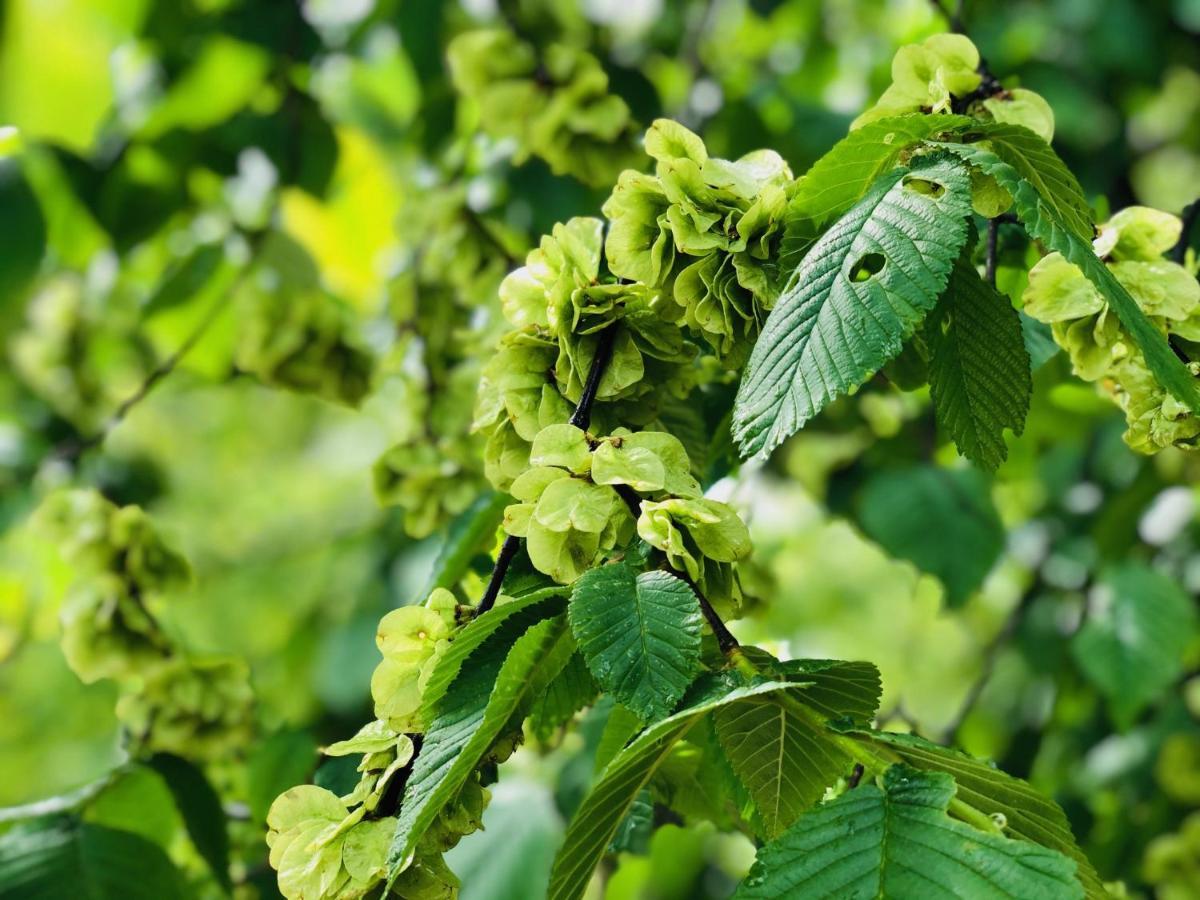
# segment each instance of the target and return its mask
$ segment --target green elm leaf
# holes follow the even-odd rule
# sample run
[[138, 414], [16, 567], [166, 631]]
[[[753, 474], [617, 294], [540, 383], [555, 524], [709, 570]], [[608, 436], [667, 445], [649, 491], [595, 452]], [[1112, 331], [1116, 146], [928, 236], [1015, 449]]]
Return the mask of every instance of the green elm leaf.
[[563, 660], [554, 650], [559, 641], [570, 638], [562, 616], [542, 621], [520, 634], [520, 619], [510, 619], [492, 635], [481, 650], [471, 656], [471, 664], [463, 668], [438, 707], [438, 714], [428, 729], [405, 788], [388, 862], [388, 885], [411, 865], [422, 836], [483, 760], [506, 726], [517, 716], [524, 716], [533, 700], [557, 674]]
[[148, 765], [136, 763], [113, 771], [106, 780], [101, 790], [82, 806], [81, 818], [84, 822], [135, 834], [168, 849], [173, 838], [183, 825], [183, 819], [175, 799], [164, 778]]
[[160, 846], [136, 834], [99, 825], [66, 821], [43, 821], [15, 827], [0, 839], [0, 899], [5, 900], [74, 897], [89, 900], [156, 900], [187, 895], [180, 874]]
[[578, 900], [584, 893], [593, 871], [638, 795], [669, 755], [673, 747], [708, 714], [724, 705], [781, 691], [799, 690], [802, 686], [766, 681], [751, 687], [739, 687], [723, 690], [649, 727], [613, 758], [577, 811], [556, 858], [547, 900]]
[[644, 724], [642, 719], [635, 713], [620, 704], [613, 704], [610, 710], [598, 743], [594, 763], [596, 772], [600, 773], [630, 741], [633, 737], [641, 731]]
[[1138, 563], [1125, 563], [1105, 570], [1089, 596], [1087, 618], [1071, 641], [1071, 651], [1082, 672], [1105, 696], [1114, 719], [1122, 729], [1131, 725], [1138, 713], [1170, 686], [1183, 670], [1185, 653], [1197, 629], [1197, 616], [1192, 602], [1172, 578]]
[[610, 853], [628, 852], [641, 855], [645, 855], [654, 827], [654, 806], [652, 792], [644, 788], [636, 796], [628, 812], [620, 824], [608, 849]]
[[159, 753], [151, 757], [147, 764], [161, 775], [171, 792], [193, 845], [211, 869], [219, 884], [228, 892], [233, 891], [229, 870], [229, 855], [230, 848], [225, 815], [219, 796], [203, 772], [190, 762], [173, 754]]
[[950, 434], [963, 457], [992, 472], [1008, 457], [1003, 435], [1005, 427], [1021, 435], [1032, 395], [1031, 362], [1024, 343], [1019, 314], [1006, 297], [982, 279], [967, 259], [960, 257], [953, 269], [943, 303], [944, 315], [939, 327], [931, 329], [933, 348], [929, 369], [930, 385], [937, 421]]
[[571, 627], [590, 671], [602, 688], [643, 719], [651, 721], [665, 717], [683, 695], [699, 669], [702, 617], [698, 600], [688, 584], [664, 571], [637, 573], [625, 563], [615, 563], [589, 571], [575, 582], [568, 611]]
[[940, 144], [933, 145], [948, 150], [997, 180], [1014, 197], [1014, 209], [1031, 236], [1075, 265], [1097, 287], [1143, 354], [1147, 365], [1157, 381], [1178, 400], [1194, 411], [1200, 412], [1200, 383], [1171, 349], [1164, 334], [1142, 311], [1135, 300], [1096, 254], [1091, 242], [1091, 223], [1066, 198], [1058, 181], [1051, 178], [1063, 164], [1043, 169], [1038, 166], [1054, 155], [1047, 145], [1032, 145], [1039, 140], [1030, 131], [1024, 141], [1041, 151], [1037, 156], [1021, 157], [1012, 153], [1004, 156], [1006, 144], [997, 138], [997, 128], [1026, 132], [1018, 126], [996, 125], [985, 130], [982, 135], [993, 145], [990, 150], [979, 144]]
[[1006, 833], [1063, 853], [1076, 861], [1078, 878], [1083, 883], [1088, 900], [1106, 900], [1109, 896], [1096, 872], [1076, 842], [1065, 814], [1058, 805], [1026, 782], [1008, 775], [992, 765], [955, 750], [939, 746], [914, 735], [851, 729], [848, 733], [863, 741], [882, 745], [902, 758], [905, 763], [918, 769], [949, 773], [956, 780], [958, 798], [986, 815], [1002, 814], [1007, 822]]
[[575, 650], [557, 677], [551, 681], [543, 695], [535, 701], [530, 713], [530, 729], [541, 741], [548, 741], [555, 730], [570, 722], [576, 713], [596, 700], [599, 689], [581, 654]]
[[952, 776], [897, 765], [887, 769], [880, 786], [868, 782], [803, 815], [785, 834], [759, 851], [755, 866], [734, 895], [737, 900], [786, 897], [820, 898], [885, 897], [895, 900], [925, 900], [933, 896], [1023, 900], [1072, 900], [1084, 897], [1073, 860], [1054, 850], [977, 829], [946, 814], [956, 790]]
[[801, 263], [793, 279], [769, 315], [737, 392], [732, 431], [743, 456], [764, 457], [832, 400], [855, 389], [900, 352], [903, 344], [936, 304], [967, 235], [970, 210], [970, 184], [967, 170], [951, 159], [925, 160], [919, 168], [896, 170], [879, 179], [866, 196], [825, 233]]
[[[1078, 181], [1046, 140], [1028, 128], [1015, 123], [997, 122], [988, 123], [974, 122], [961, 136], [968, 143], [986, 140], [991, 153], [1014, 170], [1021, 180], [1029, 184], [1067, 230], [1081, 240], [1090, 242], [1094, 235], [1093, 217], [1085, 195]], [[996, 178], [998, 182], [1012, 194], [1012, 186], [1003, 178]], [[985, 169], [986, 174], [997, 176]]]
[[739, 779], [754, 799], [764, 837], [775, 838], [805, 810], [821, 798], [826, 787], [850, 772], [854, 762], [822, 729], [821, 720], [799, 708], [800, 699], [771, 697], [737, 704], [714, 713], [716, 731], [726, 756]]
[[881, 119], [850, 132], [814, 164], [800, 180], [789, 202], [780, 255], [780, 266], [793, 271], [807, 250], [826, 227], [861, 200], [878, 178], [895, 166], [903, 152], [940, 132], [952, 131], [970, 126], [975, 121], [965, 116], [912, 114]]
[[980, 586], [1004, 548], [1005, 531], [991, 499], [988, 483], [975, 469], [948, 470], [932, 466], [919, 466], [880, 472], [869, 480], [860, 495], [859, 520], [865, 532], [891, 555], [911, 561], [916, 567], [940, 579], [945, 587], [947, 604], [952, 607], [959, 606]]
[[501, 603], [476, 618], [455, 634], [449, 647], [439, 657], [425, 685], [422, 695], [423, 720], [432, 721], [439, 711], [440, 702], [468, 659], [494, 634], [511, 620], [517, 621], [516, 629], [522, 630], [561, 612], [565, 605], [566, 591], [556, 586], [527, 593], [516, 599]]
[[772, 840], [793, 823], [800, 813], [821, 799], [826, 788], [851, 771], [854, 761], [829, 733], [825, 724], [831, 719], [870, 720], [876, 712], [880, 691], [879, 671], [869, 663], [822, 660], [796, 660], [780, 663], [756, 648], [746, 648], [746, 655], [765, 676], [806, 683], [804, 691], [749, 700], [717, 710], [712, 716], [716, 732], [730, 766], [754, 800], [764, 836]]

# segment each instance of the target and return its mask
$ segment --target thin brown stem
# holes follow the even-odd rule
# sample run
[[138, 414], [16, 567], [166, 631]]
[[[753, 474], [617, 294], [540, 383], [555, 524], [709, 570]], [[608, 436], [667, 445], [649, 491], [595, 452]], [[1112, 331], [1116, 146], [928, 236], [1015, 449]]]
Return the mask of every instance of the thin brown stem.
[[691, 588], [698, 600], [703, 615], [714, 635], [723, 654], [728, 655], [740, 646], [739, 643], [729, 630], [696, 583], [687, 573], [667, 564], [667, 569]]
[[865, 768], [862, 763], [855, 763], [851, 773], [847, 780], [847, 789], [852, 790], [858, 786], [865, 772]]
[[[694, 580], [685, 572], [673, 566], [664, 559], [661, 567], [689, 585], [699, 602], [702, 613], [718, 641], [721, 651], [726, 654], [740, 646], [737, 641]], [[629, 485], [614, 485], [615, 489], [635, 519], [641, 515], [641, 498]]]
[[[590, 424], [592, 411], [603, 375], [611, 358], [618, 324], [614, 323], [600, 333], [590, 368], [578, 403], [568, 423], [585, 430]], [[509, 535], [504, 541], [499, 552], [485, 592], [478, 606], [477, 614], [484, 614], [493, 607], [499, 595], [505, 575], [521, 545], [521, 538]]]
[[595, 352], [578, 404], [569, 421], [573, 425], [586, 431], [590, 424], [592, 411], [601, 380], [611, 358], [618, 325], [614, 323], [600, 333]]
[[252, 259], [235, 280], [211, 305], [197, 324], [177, 348], [150, 371], [134, 391], [122, 401], [99, 429], [92, 434], [64, 443], [54, 450], [52, 456], [56, 459], [71, 463], [76, 461], [87, 451], [103, 444], [108, 437], [124, 420], [153, 390], [156, 386], [170, 375], [203, 337], [225, 309], [228, 302], [235, 295], [253, 266]]
[[481, 614], [491, 609], [499, 595], [504, 578], [511, 563], [521, 545], [521, 538], [510, 535], [504, 541], [498, 554], [493, 571], [484, 594], [479, 604], [478, 613]]
[[979, 673], [970, 686], [959, 708], [942, 733], [941, 744], [951, 745], [955, 740], [964, 723], [977, 704], [994, 674], [1000, 652], [1016, 633], [1033, 602], [1039, 594], [1042, 582], [1036, 581], [1022, 595], [1000, 629], [983, 650], [983, 664]]

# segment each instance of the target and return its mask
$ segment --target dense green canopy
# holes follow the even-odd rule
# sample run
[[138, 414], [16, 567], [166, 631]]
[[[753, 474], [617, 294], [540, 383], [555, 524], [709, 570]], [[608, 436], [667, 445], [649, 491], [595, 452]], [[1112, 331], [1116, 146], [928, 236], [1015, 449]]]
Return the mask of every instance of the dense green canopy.
[[872, 895], [919, 898], [930, 880], [962, 897], [1183, 897], [1200, 889], [1200, 288], [1200, 3], [1190, 0], [1013, 3], [996, 0], [492, 0], [0, 0], [0, 772], [0, 897], [264, 898], [697, 898]]

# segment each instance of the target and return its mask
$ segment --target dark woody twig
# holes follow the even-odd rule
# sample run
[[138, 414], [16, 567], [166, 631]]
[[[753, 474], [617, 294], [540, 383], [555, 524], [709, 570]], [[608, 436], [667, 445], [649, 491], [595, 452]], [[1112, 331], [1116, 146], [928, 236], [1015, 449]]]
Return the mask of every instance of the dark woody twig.
[[[579, 401], [568, 423], [585, 430], [589, 427], [592, 411], [601, 380], [611, 358], [617, 327], [615, 323], [600, 333], [595, 352]], [[505, 540], [499, 552], [488, 584], [477, 610], [477, 614], [483, 614], [493, 607], [498, 597], [507, 571], [521, 544], [521, 538], [509, 535]]]
[[1000, 629], [983, 650], [983, 664], [979, 673], [975, 680], [970, 686], [958, 710], [946, 727], [941, 736], [941, 743], [948, 746], [954, 742], [965, 721], [975, 707], [992, 677], [1002, 649], [1015, 635], [1028, 611], [1039, 594], [1042, 584], [1040, 580], [1036, 580], [1023, 594]]
[[[611, 358], [617, 327], [616, 323], [601, 332], [589, 372], [578, 403], [569, 423], [584, 430], [590, 425], [592, 411], [603, 374]], [[507, 571], [520, 547], [521, 539], [511, 535], [506, 538], [499, 551], [493, 571], [476, 614], [483, 614], [494, 606]], [[727, 653], [740, 646], [694, 581], [687, 573], [666, 564], [666, 569], [689, 585], [697, 597], [703, 614], [714, 634], [723, 653]], [[641, 499], [628, 485], [614, 485], [615, 489], [635, 518], [640, 515]]]
[[[697, 597], [703, 614], [715, 636], [722, 652], [727, 654], [741, 645], [737, 641], [694, 580], [685, 572], [664, 561], [662, 568], [686, 583]], [[613, 485], [618, 494], [626, 504], [635, 519], [641, 514], [641, 497], [627, 485]]]

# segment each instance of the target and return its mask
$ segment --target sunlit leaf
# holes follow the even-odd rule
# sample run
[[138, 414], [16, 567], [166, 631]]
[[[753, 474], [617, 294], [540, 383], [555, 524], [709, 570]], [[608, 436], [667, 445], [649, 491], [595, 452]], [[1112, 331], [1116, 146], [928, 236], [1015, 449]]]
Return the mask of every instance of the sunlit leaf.
[[904, 342], [936, 304], [966, 237], [970, 198], [967, 170], [950, 160], [939, 160], [915, 169], [898, 169], [878, 179], [867, 195], [822, 236], [805, 258], [768, 318], [739, 387], [732, 429], [743, 456], [763, 457], [837, 397], [856, 388], [899, 352]]
[[1003, 433], [1006, 428], [1019, 436], [1022, 432], [1032, 393], [1031, 363], [1025, 347], [1019, 315], [1008, 299], [983, 280], [970, 263], [960, 257], [952, 273], [944, 300], [945, 310], [932, 331], [933, 350], [929, 368], [931, 392], [939, 425], [949, 433], [964, 456], [986, 469], [994, 471], [1007, 456]]
[[575, 900], [582, 895], [591, 877], [592, 872], [639, 792], [646, 784], [674, 745], [707, 714], [718, 708], [741, 700], [800, 688], [782, 683], [770, 682], [747, 688], [743, 687], [727, 690], [696, 705], [682, 710], [650, 727], [611, 761], [569, 825], [564, 843], [557, 855], [548, 896], [552, 900]]
[[952, 777], [893, 765], [883, 776], [882, 785], [864, 784], [802, 816], [785, 835], [760, 850], [755, 866], [735, 895], [740, 900], [794, 896], [821, 898], [856, 896], [919, 900], [932, 896], [1035, 900], [1065, 900], [1084, 897], [1072, 860], [1053, 850], [979, 830], [945, 814], [956, 790]]
[[649, 721], [664, 717], [681, 697], [699, 668], [701, 617], [699, 602], [689, 585], [666, 572], [655, 571], [638, 574], [630, 567], [620, 563], [593, 569], [580, 578], [573, 587], [569, 613], [571, 626], [587, 664], [600, 685], [620, 702]]
[[89, 900], [158, 900], [185, 895], [182, 879], [166, 854], [158, 845], [132, 833], [102, 826], [61, 821], [17, 827], [0, 838], [0, 897], [4, 900], [25, 900], [36, 897], [52, 898], [79, 897]]

